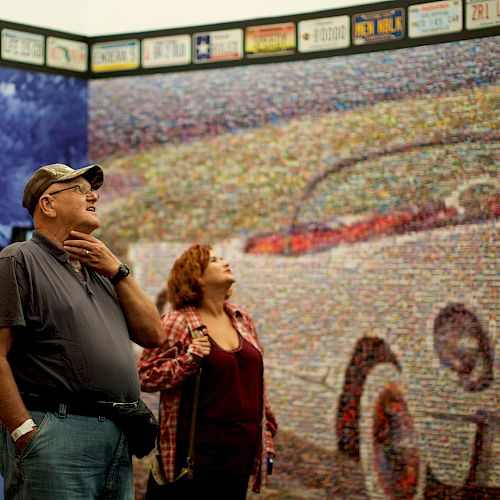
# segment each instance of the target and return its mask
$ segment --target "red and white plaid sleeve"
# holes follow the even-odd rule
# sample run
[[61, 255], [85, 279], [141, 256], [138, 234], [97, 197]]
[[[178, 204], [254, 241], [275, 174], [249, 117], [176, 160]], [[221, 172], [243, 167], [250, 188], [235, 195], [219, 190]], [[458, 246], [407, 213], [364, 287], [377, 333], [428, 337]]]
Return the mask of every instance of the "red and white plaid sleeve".
[[138, 363], [138, 368], [141, 385], [141, 389], [146, 392], [155, 392], [169, 389], [178, 385], [195, 372], [199, 365], [201, 360], [194, 349], [189, 349], [192, 340], [183, 314], [178, 311], [174, 311], [162, 317], [162, 325], [166, 336], [162, 346], [152, 349], [144, 349]]

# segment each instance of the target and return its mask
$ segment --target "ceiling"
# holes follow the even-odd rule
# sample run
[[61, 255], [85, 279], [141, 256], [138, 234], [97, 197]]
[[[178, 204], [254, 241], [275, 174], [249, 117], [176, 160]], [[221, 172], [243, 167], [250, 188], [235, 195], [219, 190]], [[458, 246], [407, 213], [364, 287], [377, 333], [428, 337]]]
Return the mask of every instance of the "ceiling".
[[174, 2], [170, 0], [22, 0], [9, 1], [0, 1], [0, 20], [30, 25], [87, 36], [94, 36], [165, 29], [244, 20], [267, 17], [272, 17], [318, 11], [379, 2], [382, 0], [245, 0], [241, 1], [229, 0], [183, 0]]

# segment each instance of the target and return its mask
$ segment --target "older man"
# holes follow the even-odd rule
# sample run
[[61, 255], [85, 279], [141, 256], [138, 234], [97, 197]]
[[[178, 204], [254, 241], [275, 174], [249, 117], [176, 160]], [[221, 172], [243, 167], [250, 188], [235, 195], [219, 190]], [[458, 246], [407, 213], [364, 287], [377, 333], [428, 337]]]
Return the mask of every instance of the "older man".
[[23, 203], [33, 218], [35, 230], [31, 241], [11, 244], [0, 253], [0, 418], [0, 471], [4, 477], [6, 499], [60, 500], [95, 499], [134, 499], [131, 458], [126, 437], [109, 415], [120, 404], [137, 402], [141, 391], [130, 339], [146, 348], [160, 345], [162, 333], [159, 315], [153, 303], [137, 285], [126, 266], [102, 242], [90, 234], [99, 227], [97, 191], [103, 183], [103, 169], [94, 165], [75, 170], [66, 165], [55, 164], [39, 168], [25, 185]]

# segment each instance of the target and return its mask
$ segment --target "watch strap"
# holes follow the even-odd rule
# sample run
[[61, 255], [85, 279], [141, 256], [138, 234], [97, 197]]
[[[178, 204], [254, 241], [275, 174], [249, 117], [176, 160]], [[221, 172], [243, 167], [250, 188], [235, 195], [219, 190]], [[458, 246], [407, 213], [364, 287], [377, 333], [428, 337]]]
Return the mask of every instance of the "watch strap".
[[11, 433], [11, 437], [15, 443], [19, 438], [28, 433], [31, 432], [36, 425], [34, 421], [32, 419], [28, 419]]
[[124, 278], [130, 274], [130, 270], [128, 266], [126, 264], [122, 263], [121, 263], [118, 270], [116, 274], [110, 278], [110, 282], [114, 285], [115, 285]]

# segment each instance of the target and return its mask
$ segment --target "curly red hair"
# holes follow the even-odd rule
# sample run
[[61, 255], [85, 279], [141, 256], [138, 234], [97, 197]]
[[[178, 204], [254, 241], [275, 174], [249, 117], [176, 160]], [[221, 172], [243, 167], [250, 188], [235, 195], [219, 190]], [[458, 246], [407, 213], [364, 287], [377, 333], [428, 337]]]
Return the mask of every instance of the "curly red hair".
[[208, 245], [195, 244], [185, 250], [175, 262], [169, 275], [167, 284], [168, 296], [168, 301], [171, 303], [174, 310], [178, 310], [184, 307], [189, 306], [199, 307], [203, 296], [203, 285], [201, 278], [209, 263], [211, 247]]

